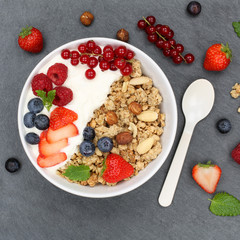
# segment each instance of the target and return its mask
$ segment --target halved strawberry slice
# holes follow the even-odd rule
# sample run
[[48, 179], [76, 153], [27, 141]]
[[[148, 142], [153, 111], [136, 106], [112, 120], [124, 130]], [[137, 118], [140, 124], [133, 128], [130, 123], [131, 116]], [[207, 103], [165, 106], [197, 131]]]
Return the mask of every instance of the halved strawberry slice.
[[214, 193], [221, 176], [221, 168], [216, 165], [210, 163], [212, 162], [210, 161], [206, 163], [208, 164], [202, 164], [200, 163], [194, 166], [192, 170], [192, 175], [194, 179], [200, 187], [204, 190], [209, 193]]
[[44, 156], [46, 157], [56, 153], [60, 151], [62, 149], [68, 145], [68, 139], [63, 139], [59, 141], [52, 143], [48, 143], [46, 139], [41, 136], [41, 139], [38, 146], [39, 148], [39, 153]]
[[70, 123], [72, 123], [78, 119], [78, 114], [71, 110], [64, 107], [57, 107], [51, 112], [50, 119], [50, 128], [53, 128], [51, 129], [56, 130], [65, 126], [69, 124]]
[[38, 156], [37, 161], [38, 165], [43, 168], [51, 167], [56, 165], [66, 160], [67, 158], [67, 157], [66, 153], [62, 152], [58, 152], [60, 153], [56, 153], [51, 155], [47, 157], [44, 157], [40, 155]]
[[48, 130], [46, 138], [49, 143], [53, 143], [61, 140], [67, 138], [73, 137], [78, 135], [78, 130], [76, 126], [73, 124], [71, 123], [59, 129], [55, 130], [52, 130], [50, 127]]

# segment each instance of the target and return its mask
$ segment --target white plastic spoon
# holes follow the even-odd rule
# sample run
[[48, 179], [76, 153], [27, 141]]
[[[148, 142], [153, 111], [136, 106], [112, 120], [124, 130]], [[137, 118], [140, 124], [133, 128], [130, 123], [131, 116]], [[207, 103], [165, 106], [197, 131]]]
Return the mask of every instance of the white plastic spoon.
[[168, 207], [172, 202], [182, 168], [188, 148], [194, 128], [199, 121], [203, 119], [208, 115], [211, 110], [214, 103], [215, 93], [212, 84], [208, 80], [202, 79], [198, 79], [191, 84], [187, 89], [183, 97], [182, 106], [183, 112], [185, 116], [185, 125], [183, 133], [178, 146], [168, 173], [159, 197], [159, 204], [164, 207]]

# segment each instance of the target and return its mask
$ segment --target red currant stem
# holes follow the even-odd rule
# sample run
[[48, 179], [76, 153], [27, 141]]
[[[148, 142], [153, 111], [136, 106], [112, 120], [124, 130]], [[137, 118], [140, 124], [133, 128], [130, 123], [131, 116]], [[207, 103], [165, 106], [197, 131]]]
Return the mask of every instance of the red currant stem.
[[[156, 34], [165, 41], [167, 41], [166, 38], [164, 38], [161, 34], [156, 31]], [[144, 20], [150, 27], [151, 25], [143, 15], [143, 17]], [[186, 59], [183, 57], [181, 53], [179, 53], [180, 57], [184, 60], [185, 63], [187, 63]], [[176, 48], [172, 45], [171, 44], [171, 48], [175, 49]]]
[[99, 56], [103, 57], [103, 55], [102, 54], [88, 53], [80, 53], [80, 57], [82, 55], [87, 55], [91, 56], [91, 55], [95, 56]]

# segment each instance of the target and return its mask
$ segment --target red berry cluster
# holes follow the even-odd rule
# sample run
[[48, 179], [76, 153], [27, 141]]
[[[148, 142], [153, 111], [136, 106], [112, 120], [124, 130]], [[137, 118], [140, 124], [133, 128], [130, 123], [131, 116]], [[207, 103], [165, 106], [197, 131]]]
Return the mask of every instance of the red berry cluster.
[[64, 49], [61, 53], [62, 59], [71, 59], [71, 63], [74, 67], [80, 63], [85, 64], [90, 68], [86, 70], [85, 75], [87, 79], [94, 79], [96, 75], [94, 68], [99, 65], [100, 68], [103, 72], [109, 69], [112, 71], [116, 71], [118, 68], [123, 76], [132, 74], [132, 69], [131, 60], [135, 56], [134, 52], [128, 49], [124, 46], [120, 46], [114, 49], [111, 45], [106, 45], [102, 50], [100, 46], [98, 46], [92, 39], [85, 44], [80, 44], [77, 50], [70, 51], [69, 49]]
[[145, 30], [148, 35], [148, 39], [151, 43], [155, 43], [155, 44], [158, 48], [163, 50], [163, 52], [164, 56], [168, 57], [172, 57], [173, 62], [177, 64], [179, 64], [183, 61], [188, 64], [192, 63], [194, 60], [194, 56], [190, 53], [189, 53], [184, 56], [182, 54], [184, 50], [184, 48], [182, 44], [176, 44], [176, 42], [173, 38], [174, 34], [173, 30], [169, 28], [169, 26], [160, 24], [154, 25], [156, 21], [155, 17], [153, 16], [149, 16], [146, 18], [143, 17], [144, 20], [139, 20], [138, 23], [138, 27], [143, 30]]

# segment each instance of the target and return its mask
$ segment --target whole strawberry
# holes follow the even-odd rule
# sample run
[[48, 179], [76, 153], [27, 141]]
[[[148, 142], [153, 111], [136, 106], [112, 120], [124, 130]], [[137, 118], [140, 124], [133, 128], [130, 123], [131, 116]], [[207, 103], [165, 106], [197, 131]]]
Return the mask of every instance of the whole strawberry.
[[31, 26], [29, 27], [27, 26], [26, 28], [22, 28], [22, 30], [19, 35], [18, 39], [18, 43], [21, 48], [26, 51], [34, 53], [37, 53], [41, 51], [43, 47], [43, 40], [41, 32], [37, 29]]
[[109, 154], [106, 159], [104, 165], [103, 171], [103, 175], [102, 176], [105, 181], [109, 183], [116, 183], [124, 179], [129, 177], [133, 174], [134, 170], [133, 166], [130, 164], [120, 156], [117, 154]]
[[232, 52], [227, 42], [226, 46], [223, 44], [215, 44], [208, 48], [204, 62], [204, 68], [209, 71], [221, 71], [227, 68], [231, 61], [232, 56]]
[[231, 155], [235, 162], [238, 162], [236, 163], [240, 164], [240, 143], [232, 150]]

